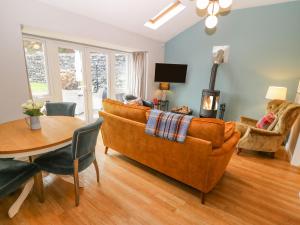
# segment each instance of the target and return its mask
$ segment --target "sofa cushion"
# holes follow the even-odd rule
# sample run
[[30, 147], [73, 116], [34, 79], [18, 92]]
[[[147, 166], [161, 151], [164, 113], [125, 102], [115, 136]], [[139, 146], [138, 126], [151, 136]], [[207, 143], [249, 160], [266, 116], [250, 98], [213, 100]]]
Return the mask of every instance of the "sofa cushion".
[[141, 106], [129, 105], [125, 105], [124, 103], [110, 99], [107, 99], [103, 100], [103, 105], [104, 111], [121, 117], [133, 120], [138, 122], [145, 123], [147, 122], [146, 117], [146, 111], [150, 109], [149, 107]]
[[209, 141], [212, 143], [213, 148], [217, 148], [222, 146], [224, 142], [224, 132], [225, 124], [223, 120], [216, 119], [210, 118], [193, 118], [191, 122], [190, 126], [188, 130], [188, 135], [194, 137]]
[[[226, 140], [231, 137], [234, 132], [235, 128], [234, 122], [228, 122], [228, 132], [225, 139], [224, 134], [225, 134], [224, 130], [225, 125], [224, 121], [218, 119], [208, 118], [193, 118], [190, 124], [187, 135], [190, 136], [202, 139], [208, 141], [212, 142], [213, 149], [214, 148], [221, 147], [225, 140]], [[149, 109], [146, 113], [146, 118], [148, 119], [150, 114], [150, 110]], [[230, 124], [232, 123], [233, 125]]]
[[228, 140], [233, 135], [235, 131], [235, 122], [226, 122], [225, 125], [225, 131], [224, 138], [224, 142]]

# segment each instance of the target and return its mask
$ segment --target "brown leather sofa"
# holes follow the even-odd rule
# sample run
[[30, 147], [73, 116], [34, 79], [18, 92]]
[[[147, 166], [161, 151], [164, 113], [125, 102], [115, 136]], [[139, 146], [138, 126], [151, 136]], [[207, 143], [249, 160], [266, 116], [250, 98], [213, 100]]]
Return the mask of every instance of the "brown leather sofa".
[[98, 113], [104, 118], [104, 122], [101, 128], [102, 138], [107, 151], [108, 148], [114, 149], [130, 158], [139, 162], [201, 191], [202, 195], [202, 204], [204, 201], [204, 193], [210, 192], [223, 175], [233, 153], [240, 136], [239, 132], [235, 132], [235, 124], [232, 122], [225, 123], [221, 120], [215, 119], [196, 118], [192, 119], [185, 142], [183, 143], [172, 142], [167, 140], [145, 134], [145, 128], [147, 120], [147, 114], [149, 107], [124, 105], [123, 103], [108, 99], [103, 101], [104, 110]]

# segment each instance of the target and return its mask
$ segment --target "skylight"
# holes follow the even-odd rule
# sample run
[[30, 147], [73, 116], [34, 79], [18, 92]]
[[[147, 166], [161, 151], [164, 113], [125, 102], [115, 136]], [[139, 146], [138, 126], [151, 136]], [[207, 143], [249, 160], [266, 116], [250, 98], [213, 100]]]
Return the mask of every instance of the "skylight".
[[171, 3], [162, 10], [155, 16], [145, 23], [144, 26], [154, 30], [158, 29], [158, 28], [171, 19], [185, 9], [186, 6], [182, 4], [179, 0], [176, 0], [176, 2]]

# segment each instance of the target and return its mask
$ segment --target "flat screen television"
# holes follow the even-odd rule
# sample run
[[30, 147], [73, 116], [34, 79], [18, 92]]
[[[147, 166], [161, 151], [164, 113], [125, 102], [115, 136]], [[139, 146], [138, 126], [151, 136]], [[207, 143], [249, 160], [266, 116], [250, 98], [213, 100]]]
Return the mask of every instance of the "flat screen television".
[[180, 83], [185, 83], [186, 78], [187, 66], [186, 64], [170, 64], [160, 63], [156, 63], [155, 72], [155, 82], [161, 82]]

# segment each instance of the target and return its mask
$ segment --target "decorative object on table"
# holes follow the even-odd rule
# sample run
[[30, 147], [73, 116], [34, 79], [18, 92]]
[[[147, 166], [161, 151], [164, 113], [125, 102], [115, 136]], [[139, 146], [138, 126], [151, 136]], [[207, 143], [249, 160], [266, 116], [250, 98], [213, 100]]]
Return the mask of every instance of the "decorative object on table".
[[171, 109], [171, 112], [174, 113], [186, 115], [192, 115], [192, 111], [193, 112], [188, 106], [183, 106], [179, 107], [175, 107]]
[[223, 11], [229, 11], [233, 1], [231, 0], [197, 0], [196, 5], [197, 8], [201, 10], [207, 10], [207, 17], [205, 21], [205, 25], [208, 29], [212, 29], [215, 28], [218, 22], [218, 18], [217, 17], [220, 11], [220, 9], [223, 9]]
[[158, 109], [164, 111], [168, 111], [169, 105], [169, 101], [167, 100], [158, 100]]
[[103, 121], [101, 117], [95, 122], [80, 128], [74, 131], [72, 142], [72, 144], [58, 149], [55, 151], [44, 154], [37, 158], [34, 162], [44, 171], [60, 175], [73, 175], [74, 180], [75, 192], [75, 205], [78, 206], [79, 204], [79, 178], [78, 173], [86, 169], [93, 163], [96, 171], [97, 181], [99, 184], [99, 169], [98, 164], [96, 160], [95, 153], [95, 148], [99, 131]]
[[213, 58], [213, 65], [211, 70], [211, 74], [209, 86], [209, 89], [203, 89], [202, 94], [201, 102], [200, 111], [199, 117], [212, 118], [216, 118], [217, 115], [220, 96], [220, 92], [219, 90], [215, 90], [215, 84], [217, 72], [219, 65], [223, 63], [224, 61], [224, 57], [225, 51], [229, 51], [227, 50], [219, 49], [217, 53]]
[[157, 98], [154, 98], [152, 102], [153, 102], [154, 107], [152, 108], [157, 109], [158, 109], [159, 101]]
[[[300, 115], [299, 113], [298, 117], [294, 123], [291, 130], [289, 138], [285, 147], [289, 155], [290, 161], [291, 159], [291, 164], [295, 166], [300, 166]], [[300, 80], [299, 82], [295, 99], [295, 102], [296, 104], [300, 104]]]
[[160, 63], [156, 63], [155, 70], [155, 82], [160, 82], [159, 87], [159, 88], [162, 92], [161, 96], [161, 100], [163, 101], [167, 100], [167, 91], [170, 90], [170, 84], [168, 83], [185, 83], [186, 78], [187, 66], [186, 64], [172, 64]]
[[265, 98], [271, 100], [286, 100], [287, 90], [287, 88], [285, 87], [269, 86], [269, 87], [266, 94]]
[[29, 127], [33, 130], [41, 129], [41, 127], [39, 117], [44, 114], [41, 111], [41, 109], [44, 105], [44, 103], [40, 102], [35, 102], [32, 100], [28, 100], [26, 103], [22, 104], [23, 113], [26, 115], [30, 116], [26, 118], [25, 119], [25, 120]]
[[45, 105], [46, 111], [46, 115], [49, 116], [69, 116], [73, 117], [75, 116], [76, 104], [77, 103], [71, 102], [46, 102]]
[[193, 117], [192, 116], [184, 115], [177, 114], [169, 112], [165, 112], [158, 110], [151, 110], [146, 126], [145, 131], [145, 133], [149, 135], [158, 137], [172, 141], [181, 142], [179, 143], [184, 143], [190, 123]]
[[241, 122], [237, 122], [236, 125], [237, 130], [241, 133], [242, 137], [237, 145], [238, 149], [238, 153], [243, 149], [251, 150], [256, 151], [268, 152], [274, 154], [278, 150], [283, 147], [284, 142], [294, 122], [300, 113], [300, 105], [292, 103], [287, 101], [281, 100], [271, 100], [267, 105], [267, 113], [271, 112], [275, 114], [276, 118], [270, 126], [266, 129], [261, 129], [256, 127], [258, 121], [254, 119], [241, 116]]

